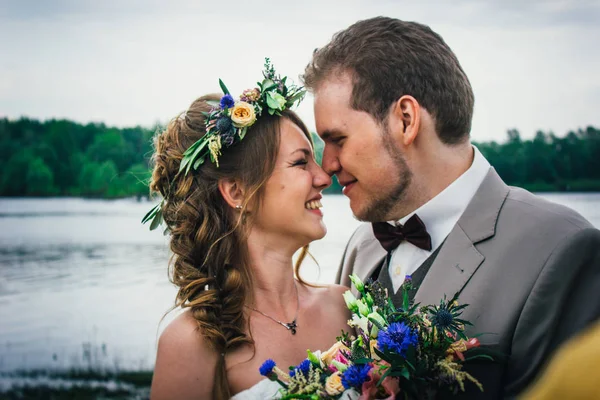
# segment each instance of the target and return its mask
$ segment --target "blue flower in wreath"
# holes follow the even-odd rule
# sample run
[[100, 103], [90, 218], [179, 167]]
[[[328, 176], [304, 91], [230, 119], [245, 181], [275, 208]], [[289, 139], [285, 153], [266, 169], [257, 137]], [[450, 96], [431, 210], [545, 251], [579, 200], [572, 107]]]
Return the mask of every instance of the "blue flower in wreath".
[[219, 132], [224, 133], [228, 132], [233, 130], [233, 125], [232, 121], [229, 117], [225, 116], [221, 116], [223, 117], [218, 118], [216, 122], [216, 127]]
[[379, 331], [377, 342], [378, 348], [384, 351], [392, 351], [403, 356], [408, 348], [416, 346], [418, 342], [418, 338], [417, 335], [409, 326], [402, 322], [391, 323], [387, 330]]
[[349, 366], [347, 370], [343, 372], [342, 377], [342, 384], [345, 389], [356, 388], [361, 388], [363, 383], [370, 379], [369, 373], [372, 368], [372, 366], [368, 364], [357, 364]]
[[259, 370], [260, 374], [267, 377], [272, 373], [274, 368], [275, 368], [276, 364], [272, 359], [268, 359], [260, 366]]
[[221, 109], [232, 108], [235, 104], [235, 102], [233, 98], [230, 94], [227, 94], [223, 96], [220, 101], [220, 105]]
[[235, 132], [234, 130], [230, 130], [220, 135], [222, 144], [226, 147], [228, 147], [232, 146], [235, 142]]

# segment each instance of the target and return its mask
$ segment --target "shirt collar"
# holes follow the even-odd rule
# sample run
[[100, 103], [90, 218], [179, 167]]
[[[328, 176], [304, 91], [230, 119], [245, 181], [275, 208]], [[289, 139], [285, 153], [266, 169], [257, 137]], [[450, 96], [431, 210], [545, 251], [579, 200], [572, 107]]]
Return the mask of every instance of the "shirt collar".
[[[489, 163], [476, 147], [472, 146], [474, 150], [474, 157], [471, 166], [459, 177], [441, 192], [416, 210], [399, 220], [398, 223], [403, 224], [413, 215], [417, 214], [425, 224], [432, 240], [432, 248], [435, 249], [441, 244], [457, 222], [485, 178], [491, 167]], [[389, 223], [395, 224], [395, 220]]]

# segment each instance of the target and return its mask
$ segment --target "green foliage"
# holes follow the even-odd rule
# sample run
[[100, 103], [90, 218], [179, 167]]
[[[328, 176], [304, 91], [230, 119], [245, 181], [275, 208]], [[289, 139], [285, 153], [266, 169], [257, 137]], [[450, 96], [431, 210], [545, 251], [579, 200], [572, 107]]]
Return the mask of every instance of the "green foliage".
[[501, 144], [494, 142], [474, 143], [507, 184], [522, 187], [535, 192], [560, 191], [600, 191], [600, 130], [590, 126], [583, 130], [571, 131], [564, 137], [556, 137], [553, 132], [538, 131], [532, 140], [523, 140], [516, 129], [508, 130], [507, 135], [507, 140]]
[[84, 125], [65, 120], [51, 120], [42, 122], [25, 118], [13, 121], [3, 118], [0, 122], [0, 156], [5, 163], [0, 180], [0, 196], [75, 196], [108, 197], [148, 196], [147, 184], [150, 176], [148, 158], [152, 152], [151, 141], [155, 130], [138, 127], [120, 129], [92, 123]]
[[30, 195], [37, 196], [45, 194], [55, 194], [57, 191], [53, 183], [54, 177], [53, 173], [43, 160], [37, 156], [28, 166], [26, 178], [26, 186], [27, 194]]
[[[151, 138], [156, 130], [139, 127], [118, 129], [101, 123], [80, 124], [66, 120], [49, 120], [43, 122], [26, 118], [15, 120], [0, 117], [0, 157], [3, 161], [3, 168], [0, 177], [0, 196], [81, 196], [106, 197], [148, 196], [147, 184], [150, 176], [148, 164], [152, 151]], [[557, 137], [551, 132], [538, 131], [533, 139], [524, 140], [517, 129], [508, 130], [504, 143], [490, 142], [475, 143], [479, 149], [508, 184], [523, 187], [532, 191], [600, 191], [600, 129], [590, 127], [569, 132], [563, 137]], [[313, 133], [316, 161], [322, 163], [324, 143], [317, 135]], [[334, 176], [332, 184], [324, 193], [341, 193], [341, 187]]]

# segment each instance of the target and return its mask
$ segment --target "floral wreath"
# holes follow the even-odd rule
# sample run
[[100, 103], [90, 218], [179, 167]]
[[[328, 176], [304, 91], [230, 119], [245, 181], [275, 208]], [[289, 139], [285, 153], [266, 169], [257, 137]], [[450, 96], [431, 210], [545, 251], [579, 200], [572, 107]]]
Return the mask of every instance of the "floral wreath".
[[[224, 150], [242, 141], [245, 137], [248, 130], [265, 111], [272, 115], [281, 115], [281, 112], [298, 104], [302, 101], [306, 92], [304, 88], [291, 84], [286, 84], [287, 77], [282, 78], [276, 74], [269, 58], [265, 58], [262, 82], [257, 82], [258, 87], [244, 90], [238, 100], [235, 100], [221, 79], [219, 79], [219, 84], [224, 94], [219, 102], [213, 101], [206, 101], [213, 108], [208, 112], [202, 112], [206, 118], [206, 133], [186, 150], [181, 161], [179, 170], [173, 181], [181, 174], [187, 175], [192, 168], [196, 171], [208, 158], [219, 168], [219, 157]], [[162, 208], [166, 199], [164, 199], [142, 218], [142, 225], [151, 220], [150, 230], [156, 229], [162, 220]]]

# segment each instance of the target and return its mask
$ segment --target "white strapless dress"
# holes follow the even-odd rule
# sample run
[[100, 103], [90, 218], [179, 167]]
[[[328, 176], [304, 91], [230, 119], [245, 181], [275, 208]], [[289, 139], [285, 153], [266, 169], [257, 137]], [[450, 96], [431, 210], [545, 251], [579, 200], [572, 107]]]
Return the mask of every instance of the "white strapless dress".
[[[239, 393], [233, 396], [231, 400], [258, 400], [279, 399], [278, 392], [281, 387], [277, 382], [268, 379], [264, 379], [250, 388]], [[346, 390], [343, 394], [340, 400], [356, 400], [360, 395], [359, 393], [353, 390]]]
[[232, 400], [257, 400], [278, 399], [278, 391], [281, 387], [277, 382], [267, 379], [263, 379], [252, 387], [237, 394], [232, 397]]

